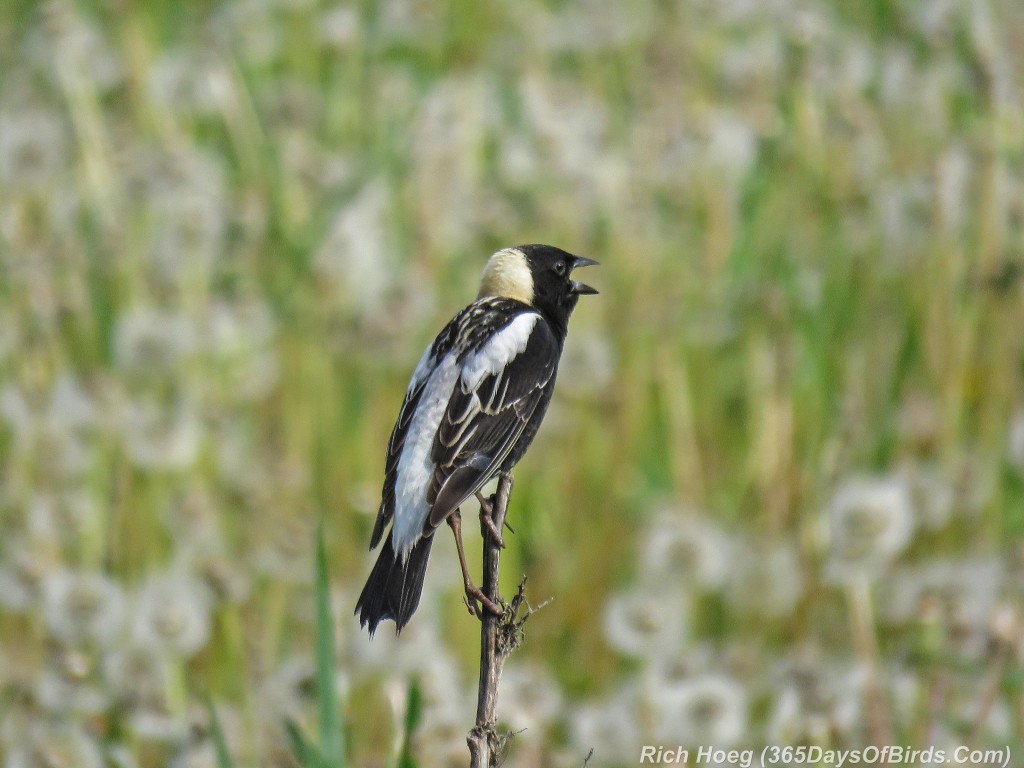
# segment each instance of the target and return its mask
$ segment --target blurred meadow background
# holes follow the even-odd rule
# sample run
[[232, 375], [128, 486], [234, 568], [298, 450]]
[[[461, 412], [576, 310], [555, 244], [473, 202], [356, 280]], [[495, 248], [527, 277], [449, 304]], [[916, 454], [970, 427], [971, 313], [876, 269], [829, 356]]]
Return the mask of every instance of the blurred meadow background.
[[349, 765], [396, 766], [411, 686], [423, 705], [402, 765], [465, 765], [475, 702], [479, 623], [465, 612], [451, 536], [441, 531], [420, 610], [398, 640], [387, 623], [370, 643], [351, 614], [372, 557], [365, 550], [379, 499], [384, 447], [412, 367], [437, 330], [472, 297], [486, 256], [504, 245], [545, 241], [602, 261], [586, 275], [602, 295], [582, 302], [573, 320], [554, 403], [538, 441], [517, 470], [502, 570], [506, 596], [525, 572], [531, 602], [555, 599], [532, 618], [503, 679], [499, 711], [516, 736], [510, 766], [580, 766], [637, 766], [641, 745], [1004, 746], [1024, 755], [1024, 5], [1015, 0], [689, 0], [677, 2], [202, 0], [4, 0], [0, 11], [0, 756], [5, 766], [216, 766], [217, 748], [204, 697], [214, 704], [235, 766], [294, 766], [291, 733], [316, 735], [314, 556], [317, 525], [323, 521], [331, 579], [338, 703]]

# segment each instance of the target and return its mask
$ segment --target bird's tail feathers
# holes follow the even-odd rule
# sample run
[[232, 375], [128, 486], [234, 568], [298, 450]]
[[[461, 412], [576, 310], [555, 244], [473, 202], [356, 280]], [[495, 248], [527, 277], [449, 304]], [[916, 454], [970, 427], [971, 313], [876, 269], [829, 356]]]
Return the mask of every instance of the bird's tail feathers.
[[394, 552], [390, 535], [385, 537], [380, 554], [357, 601], [355, 612], [359, 617], [361, 627], [367, 627], [371, 637], [382, 620], [391, 619], [396, 622], [396, 632], [400, 632], [417, 608], [421, 596], [426, 568], [433, 537], [429, 536], [421, 539], [415, 544], [405, 562]]

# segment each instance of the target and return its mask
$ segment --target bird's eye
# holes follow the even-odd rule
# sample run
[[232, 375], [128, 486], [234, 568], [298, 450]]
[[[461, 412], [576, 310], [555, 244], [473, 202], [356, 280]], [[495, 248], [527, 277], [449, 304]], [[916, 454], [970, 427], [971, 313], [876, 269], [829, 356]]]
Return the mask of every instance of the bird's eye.
[[558, 261], [554, 264], [553, 269], [557, 276], [561, 277], [565, 275], [567, 270], [567, 264], [563, 261]]

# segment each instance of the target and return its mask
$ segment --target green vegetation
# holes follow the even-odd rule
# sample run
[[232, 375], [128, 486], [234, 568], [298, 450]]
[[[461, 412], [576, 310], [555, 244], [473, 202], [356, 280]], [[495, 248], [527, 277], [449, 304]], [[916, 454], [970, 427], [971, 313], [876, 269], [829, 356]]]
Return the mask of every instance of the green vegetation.
[[412, 367], [438, 328], [471, 299], [486, 256], [503, 245], [545, 241], [601, 260], [586, 278], [602, 291], [574, 316], [554, 404], [536, 444], [517, 470], [503, 570], [506, 594], [528, 573], [530, 600], [555, 599], [536, 616], [502, 683], [502, 717], [516, 731], [510, 765], [568, 765], [637, 765], [642, 745], [960, 745], [1024, 749], [1021, 632], [1024, 609], [1024, 7], [1014, 0], [679, 2], [374, 2], [15, 0], [0, 5], [0, 721], [0, 758], [5, 766], [464, 765], [475, 697], [478, 625], [465, 611], [451, 537], [437, 541], [421, 609], [399, 639], [386, 626], [370, 643], [350, 615], [366, 572], [386, 441]]

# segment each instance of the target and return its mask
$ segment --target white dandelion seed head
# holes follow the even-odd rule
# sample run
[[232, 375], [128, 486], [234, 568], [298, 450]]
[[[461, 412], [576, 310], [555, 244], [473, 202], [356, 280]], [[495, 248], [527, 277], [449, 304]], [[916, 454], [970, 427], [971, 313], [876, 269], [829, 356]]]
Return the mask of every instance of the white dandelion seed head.
[[129, 640], [115, 647], [104, 655], [102, 662], [102, 675], [107, 685], [108, 690], [117, 702], [127, 705], [131, 708], [156, 706], [164, 700], [168, 684], [166, 660], [160, 648], [144, 646]]
[[765, 728], [768, 744], [791, 744], [800, 743], [806, 733], [805, 718], [800, 695], [796, 687], [792, 685], [783, 685], [776, 690], [770, 706], [770, 710]]
[[99, 669], [98, 656], [91, 652], [75, 648], [65, 648], [53, 656], [39, 672], [35, 680], [36, 699], [46, 711], [56, 714], [79, 714], [94, 715], [107, 709], [111, 702], [98, 673]]
[[303, 656], [292, 656], [276, 665], [260, 682], [255, 697], [257, 710], [260, 714], [260, 721], [268, 723], [300, 722], [316, 700], [316, 670], [310, 658]]
[[128, 373], [171, 372], [180, 368], [197, 347], [197, 333], [192, 321], [185, 315], [149, 308], [141, 307], [122, 313], [118, 318], [114, 341], [114, 357], [119, 368]]
[[98, 420], [97, 408], [92, 398], [77, 380], [68, 374], [61, 374], [56, 378], [51, 394], [47, 418], [51, 429], [60, 429], [72, 431], [87, 429], [95, 425]]
[[75, 73], [70, 85], [74, 90], [91, 87], [103, 94], [123, 82], [125, 69], [118, 53], [120, 48], [105, 38], [101, 27], [91, 21], [81, 10], [77, 4], [66, 0], [55, 0], [44, 5], [48, 30], [52, 35], [45, 46], [40, 46], [40, 51], [48, 57], [39, 63], [49, 68], [56, 60], [59, 68]]
[[603, 701], [588, 703], [576, 707], [569, 715], [569, 736], [576, 753], [585, 755], [593, 748], [595, 757], [600, 756], [601, 764], [613, 764], [619, 761], [635, 761], [641, 746], [642, 731], [637, 716], [640, 704], [639, 692], [635, 684], [626, 684]]
[[908, 623], [918, 618], [927, 601], [939, 608], [948, 619], [955, 619], [965, 626], [972, 626], [980, 634], [996, 604], [1006, 577], [1005, 565], [998, 557], [955, 560], [942, 558], [922, 564], [904, 566], [896, 571], [881, 599], [880, 612], [883, 619], [895, 623]]
[[694, 510], [667, 508], [656, 514], [645, 532], [638, 564], [643, 582], [652, 585], [676, 585], [704, 592], [715, 591], [724, 585], [734, 558], [730, 539], [723, 531], [700, 517]]
[[277, 16], [279, 8], [276, 0], [240, 0], [220, 7], [213, 18], [212, 31], [217, 44], [226, 50], [237, 51], [242, 63], [257, 68], [268, 66], [280, 58], [284, 41], [283, 26]]
[[264, 304], [254, 301], [236, 305], [230, 305], [218, 302], [212, 305], [207, 318], [205, 346], [227, 378], [229, 390], [246, 399], [257, 398], [267, 393], [278, 382], [279, 366], [271, 345], [276, 331], [274, 321], [270, 311]]
[[529, 39], [537, 42], [545, 52], [552, 54], [586, 51], [611, 51], [644, 37], [650, 30], [655, 21], [654, 15], [646, 4], [610, 4], [597, 0], [584, 0], [580, 2], [558, 7], [558, 12], [545, 12], [537, 9], [523, 20], [531, 26]]
[[8, 533], [3, 541], [4, 550], [0, 560], [0, 606], [13, 613], [23, 613], [34, 610], [38, 606], [41, 599], [43, 585], [51, 574], [60, 568], [59, 536], [53, 525], [49, 507], [39, 499], [34, 499], [29, 513], [25, 533]]
[[608, 122], [607, 109], [603, 103], [591, 97], [569, 82], [528, 74], [521, 80], [521, 97], [525, 113], [531, 126], [544, 143], [546, 161], [570, 176], [590, 179], [594, 168], [602, 165], [603, 145]]
[[125, 597], [119, 585], [108, 577], [98, 573], [82, 572], [60, 569], [49, 575], [43, 583], [43, 613], [48, 629], [56, 639], [69, 644], [90, 644], [100, 648], [106, 647], [119, 636], [123, 623], [125, 607]]
[[145, 706], [134, 708], [127, 718], [129, 732], [138, 739], [169, 744], [182, 744], [188, 737], [190, 725], [185, 714], [174, 711], [165, 699]]
[[857, 576], [876, 577], [909, 545], [914, 527], [915, 517], [909, 489], [905, 481], [897, 477], [857, 478], [846, 481], [836, 491], [825, 512], [826, 533], [828, 545], [825, 569], [826, 578], [834, 582], [844, 582]]
[[748, 695], [743, 685], [731, 676], [723, 673], [711, 672], [677, 679], [655, 676], [651, 677], [644, 689], [645, 698], [653, 718], [652, 736], [661, 742], [691, 745], [710, 743], [727, 747], [735, 744], [744, 736], [747, 725]]
[[39, 108], [0, 112], [0, 183], [11, 189], [40, 190], [53, 183], [65, 169], [68, 163], [67, 142], [64, 125], [57, 115]]
[[188, 658], [203, 648], [208, 640], [210, 629], [210, 617], [212, 598], [206, 585], [195, 577], [182, 573], [170, 572], [152, 577], [142, 585], [134, 600], [132, 635], [135, 642], [142, 646], [155, 649], [158, 653], [175, 658]]
[[36, 720], [25, 724], [16, 737], [7, 741], [6, 768], [37, 768], [41, 766], [59, 766], [63, 768], [102, 768], [105, 764], [102, 752], [95, 738], [88, 733], [82, 725], [63, 721]]
[[953, 516], [955, 505], [955, 495], [953, 485], [939, 466], [915, 461], [904, 466], [899, 472], [909, 487], [917, 522], [921, 529], [932, 531], [939, 530], [950, 522]]
[[396, 287], [397, 255], [389, 246], [385, 223], [391, 202], [390, 191], [386, 182], [379, 178], [368, 183], [354, 200], [338, 211], [314, 256], [314, 266], [319, 276], [324, 280], [360, 315], [371, 319], [384, 308]]
[[268, 498], [260, 499], [259, 525], [263, 534], [257, 547], [251, 552], [251, 561], [257, 572], [293, 584], [308, 584], [313, 576], [309, 565], [312, 561], [316, 516], [307, 509], [301, 508], [297, 513], [295, 501], [287, 496], [280, 499], [276, 493], [267, 493]]
[[673, 652], [684, 643], [686, 636], [686, 618], [683, 597], [677, 592], [663, 588], [655, 590], [648, 587], [636, 586], [611, 596], [605, 604], [603, 616], [603, 627], [605, 636], [610, 646], [624, 655], [642, 658], [656, 657]]
[[502, 133], [499, 139], [498, 161], [503, 177], [512, 183], [526, 185], [531, 184], [537, 177], [541, 164], [537, 148], [532, 136], [528, 136], [523, 131], [510, 131]]
[[362, 32], [360, 23], [359, 10], [356, 6], [339, 5], [325, 10], [321, 15], [318, 26], [320, 42], [329, 48], [339, 51], [347, 50], [356, 44]]
[[25, 440], [28, 434], [33, 430], [35, 423], [35, 415], [31, 404], [23, 391], [15, 383], [9, 383], [0, 390], [0, 415], [20, 440]]
[[524, 737], [535, 742], [544, 736], [544, 729], [558, 717], [564, 708], [564, 700], [557, 682], [546, 668], [535, 664], [524, 664], [507, 667], [503, 672], [501, 682], [501, 695], [498, 706], [498, 716], [503, 722], [507, 722], [513, 731], [525, 731]]
[[226, 204], [222, 194], [200, 189], [183, 188], [162, 196], [150, 206], [150, 222], [151, 232], [147, 239], [147, 256], [154, 276], [162, 283], [189, 287], [207, 281], [213, 267], [223, 256], [226, 243], [227, 221]]
[[793, 611], [804, 592], [804, 576], [797, 550], [792, 543], [784, 541], [757, 541], [734, 544], [733, 567], [730, 572], [726, 595], [731, 605], [750, 615], [778, 618], [788, 615]]
[[203, 434], [202, 424], [192, 405], [186, 402], [162, 404], [146, 401], [130, 402], [122, 427], [122, 436], [127, 454], [133, 464], [143, 469], [176, 471], [185, 470], [192, 466], [198, 456]]
[[[220, 105], [218, 89], [226, 75], [215, 60], [204, 52], [191, 49], [165, 51], [153, 61], [145, 77], [146, 93], [152, 105], [176, 117], [189, 114], [207, 116], [215, 114]], [[227, 84], [231, 83], [228, 75]]]
[[729, 185], [734, 186], [743, 179], [756, 158], [758, 135], [756, 128], [739, 115], [724, 111], [716, 111], [707, 116], [706, 133], [706, 141], [704, 148], [706, 162], [720, 173]]

